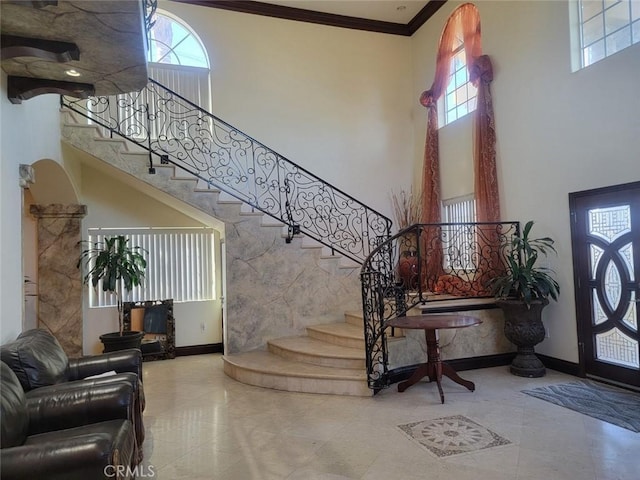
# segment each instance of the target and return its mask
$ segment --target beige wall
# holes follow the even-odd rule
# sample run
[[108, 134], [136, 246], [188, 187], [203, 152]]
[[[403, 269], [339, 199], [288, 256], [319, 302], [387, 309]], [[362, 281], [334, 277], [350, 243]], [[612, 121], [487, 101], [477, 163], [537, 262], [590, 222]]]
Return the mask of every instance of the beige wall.
[[411, 95], [411, 42], [409, 38], [311, 24], [188, 5], [176, 2], [160, 2], [159, 7], [178, 15], [197, 32], [208, 50], [212, 73], [212, 97], [213, 113], [339, 188], [385, 214], [390, 215], [389, 191], [410, 185], [413, 153], [410, 105], [414, 100]]
[[85, 233], [87, 228], [110, 227], [145, 227], [149, 226], [166, 227], [201, 227], [203, 224], [185, 215], [177, 210], [150, 197], [139, 190], [112, 178], [103, 172], [92, 167], [84, 162], [81, 169], [82, 179], [81, 201], [88, 206], [88, 213], [83, 222]]
[[[549, 336], [537, 349], [542, 353], [577, 363], [578, 357], [568, 201], [568, 193], [640, 180], [640, 97], [637, 92], [640, 75], [640, 43], [584, 69], [572, 74], [568, 4], [564, 2], [519, 1], [503, 2], [482, 1], [476, 3], [481, 14], [483, 51], [492, 57], [495, 79], [492, 85], [497, 133], [497, 157], [501, 196], [502, 217], [507, 220], [536, 221], [535, 232], [540, 236], [552, 236], [556, 241], [559, 256], [550, 258], [550, 266], [555, 270], [562, 289], [560, 301], [547, 307], [544, 317]], [[459, 3], [447, 2], [433, 18], [412, 37], [414, 76], [413, 96], [417, 99], [422, 91], [429, 88], [433, 79], [437, 42], [447, 17]], [[442, 135], [443, 192], [455, 190], [458, 180], [452, 164], [461, 162], [451, 153], [460, 147], [452, 143], [471, 137], [470, 121], [446, 126]], [[426, 113], [419, 105], [414, 108], [416, 146], [414, 171], [419, 171], [422, 152], [420, 139], [424, 139]]]

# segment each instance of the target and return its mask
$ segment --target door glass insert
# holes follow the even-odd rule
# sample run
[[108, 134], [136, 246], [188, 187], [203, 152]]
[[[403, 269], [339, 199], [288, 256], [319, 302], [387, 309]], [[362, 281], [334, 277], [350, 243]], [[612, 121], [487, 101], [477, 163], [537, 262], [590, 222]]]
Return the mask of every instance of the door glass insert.
[[606, 332], [595, 335], [596, 345], [596, 356], [599, 361], [611, 362], [618, 365], [636, 368], [640, 367], [638, 356], [638, 342], [628, 337], [618, 329], [615, 328]]
[[632, 243], [629, 243], [618, 250], [623, 259], [627, 270], [629, 274], [630, 281], [635, 281], [633, 261], [633, 252]]
[[631, 226], [630, 205], [620, 205], [614, 207], [593, 209], [589, 210], [589, 233], [605, 240], [610, 243], [621, 236], [631, 231]]
[[637, 326], [637, 311], [636, 296], [635, 291], [631, 291], [631, 299], [627, 311], [622, 319], [624, 323], [637, 332], [638, 327]]
[[593, 323], [596, 325], [600, 324], [606, 321], [608, 317], [603, 310], [598, 299], [597, 290], [593, 288], [592, 292], [593, 314]]
[[594, 244], [590, 244], [590, 252], [591, 274], [591, 279], [596, 279], [596, 271], [601, 257], [604, 250], [596, 245]]
[[605, 294], [611, 310], [615, 310], [619, 303], [621, 295], [621, 278], [618, 269], [614, 263], [610, 260], [605, 272], [604, 284]]

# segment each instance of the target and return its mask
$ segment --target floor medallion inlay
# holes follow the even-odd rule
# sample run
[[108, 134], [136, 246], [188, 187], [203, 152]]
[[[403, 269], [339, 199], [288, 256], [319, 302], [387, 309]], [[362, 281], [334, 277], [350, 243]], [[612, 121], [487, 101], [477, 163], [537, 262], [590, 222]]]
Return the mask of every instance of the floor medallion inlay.
[[438, 457], [443, 457], [476, 451], [488, 448], [510, 444], [511, 442], [503, 437], [462, 415], [452, 416], [406, 424], [398, 426], [408, 437]]

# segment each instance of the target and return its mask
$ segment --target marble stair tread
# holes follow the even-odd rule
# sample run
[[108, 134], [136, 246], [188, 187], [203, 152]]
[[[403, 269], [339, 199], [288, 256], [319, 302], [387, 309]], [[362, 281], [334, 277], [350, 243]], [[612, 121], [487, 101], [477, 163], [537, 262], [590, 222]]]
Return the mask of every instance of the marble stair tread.
[[358, 349], [329, 343], [306, 336], [286, 337], [270, 340], [268, 344], [269, 351], [282, 357], [291, 360], [317, 365], [341, 368], [347, 368], [360, 369], [364, 371], [365, 365], [365, 354], [363, 349]]
[[224, 370], [227, 375], [243, 383], [268, 388], [289, 391], [311, 393], [364, 396], [372, 396], [372, 391], [367, 387], [366, 375], [364, 370], [327, 367], [292, 361], [285, 359], [266, 351], [255, 351], [251, 352], [223, 356]]
[[362, 311], [348, 311], [344, 313], [346, 323], [348, 323], [357, 326], [362, 329], [364, 324], [363, 315]]
[[344, 322], [339, 323], [334, 323], [315, 325], [307, 327], [307, 332], [310, 337], [330, 343], [355, 348], [364, 349], [364, 334], [363, 327]]

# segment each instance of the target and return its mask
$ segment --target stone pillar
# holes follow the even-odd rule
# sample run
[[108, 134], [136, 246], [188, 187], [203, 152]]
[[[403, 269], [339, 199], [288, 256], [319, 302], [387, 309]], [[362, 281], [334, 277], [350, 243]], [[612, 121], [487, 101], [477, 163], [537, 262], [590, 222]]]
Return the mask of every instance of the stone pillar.
[[81, 270], [76, 267], [82, 248], [79, 242], [81, 238], [81, 221], [88, 211], [86, 205], [73, 205], [51, 204], [47, 205], [31, 205], [30, 211], [38, 220], [38, 327], [49, 330], [58, 340], [69, 357], [82, 356], [83, 334], [83, 318], [82, 314], [83, 292]]

